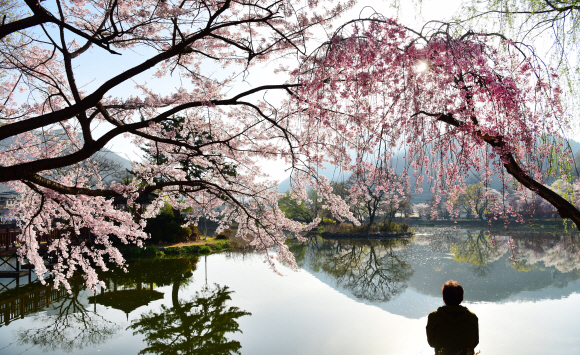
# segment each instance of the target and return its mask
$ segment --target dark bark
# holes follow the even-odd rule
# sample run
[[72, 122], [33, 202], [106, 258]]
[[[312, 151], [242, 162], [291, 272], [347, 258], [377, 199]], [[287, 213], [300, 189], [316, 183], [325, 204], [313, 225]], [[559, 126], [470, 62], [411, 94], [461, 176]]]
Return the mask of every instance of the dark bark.
[[[549, 202], [557, 211], [562, 218], [570, 218], [580, 230], [580, 211], [568, 201], [555, 192], [533, 178], [524, 171], [515, 159], [511, 153], [508, 153], [506, 141], [500, 136], [492, 136], [476, 131], [473, 133], [492, 147], [497, 149], [500, 153], [500, 157], [507, 172], [514, 177], [517, 181]], [[455, 119], [452, 115], [446, 114], [437, 114], [439, 121], [444, 122], [455, 127], [460, 127], [461, 123]], [[435, 116], [432, 114], [423, 113], [430, 116]]]

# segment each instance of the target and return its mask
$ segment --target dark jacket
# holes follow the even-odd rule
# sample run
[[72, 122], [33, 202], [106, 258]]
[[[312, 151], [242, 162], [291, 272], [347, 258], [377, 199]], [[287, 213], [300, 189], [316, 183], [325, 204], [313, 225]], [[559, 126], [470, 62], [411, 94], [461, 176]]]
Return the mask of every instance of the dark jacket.
[[478, 326], [478, 318], [465, 307], [459, 305], [457, 306], [447, 306], [439, 307], [437, 311], [430, 313], [426, 329], [429, 346], [435, 348], [435, 354], [448, 355], [458, 355], [473, 354], [474, 347], [479, 343]]

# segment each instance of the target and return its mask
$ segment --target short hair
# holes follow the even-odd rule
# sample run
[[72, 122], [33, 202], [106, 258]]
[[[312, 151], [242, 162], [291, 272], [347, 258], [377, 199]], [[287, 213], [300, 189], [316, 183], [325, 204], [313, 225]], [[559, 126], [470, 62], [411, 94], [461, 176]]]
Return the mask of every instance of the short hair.
[[442, 289], [442, 293], [444, 301], [446, 305], [459, 305], [463, 300], [464, 294], [464, 290], [462, 286], [458, 282], [453, 280], [449, 280], [443, 284]]

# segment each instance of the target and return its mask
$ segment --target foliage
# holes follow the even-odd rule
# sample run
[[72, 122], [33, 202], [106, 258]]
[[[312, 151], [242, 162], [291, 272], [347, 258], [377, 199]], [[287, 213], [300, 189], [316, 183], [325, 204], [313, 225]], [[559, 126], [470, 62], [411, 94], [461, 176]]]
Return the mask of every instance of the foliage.
[[484, 219], [486, 212], [489, 213], [488, 206], [495, 205], [502, 199], [500, 193], [494, 189], [487, 188], [481, 184], [470, 184], [464, 189], [460, 189], [459, 195], [457, 199], [453, 201], [456, 206], [469, 217], [469, 215], [473, 215], [477, 218]]
[[239, 341], [226, 338], [226, 334], [231, 333], [241, 332], [237, 319], [252, 314], [235, 307], [226, 307], [226, 302], [231, 300], [230, 294], [234, 293], [226, 286], [220, 286], [216, 284], [214, 287], [205, 287], [188, 301], [178, 301], [175, 296], [173, 307], [162, 306], [159, 312], [151, 311], [142, 315], [139, 319], [133, 320], [129, 328], [134, 330], [134, 335], [144, 334], [147, 347], [139, 352], [139, 354], [222, 354], [240, 354], [241, 345]]
[[311, 211], [307, 210], [305, 201], [303, 200], [299, 202], [291, 197], [288, 191], [283, 197], [278, 200], [278, 205], [281, 211], [284, 213], [285, 217], [296, 221], [308, 223], [312, 222], [314, 220], [315, 216], [312, 215]]
[[236, 231], [235, 230], [231, 228], [227, 228], [215, 236], [216, 239], [227, 240], [231, 239], [234, 235]]
[[161, 242], [181, 242], [194, 241], [198, 239], [200, 234], [196, 226], [192, 224], [187, 227], [181, 227], [185, 220], [186, 219], [175, 212], [170, 204], [166, 202], [164, 206], [160, 209], [159, 214], [155, 217], [147, 220], [147, 226], [144, 230], [145, 232], [150, 234], [152, 242], [156, 243]]
[[409, 224], [405, 223], [399, 223], [399, 224], [392, 222], [384, 222], [378, 224], [378, 228], [380, 232], [395, 233], [406, 233], [410, 231], [410, 227]]
[[[160, 166], [172, 162], [171, 156], [178, 156], [175, 169], [182, 171], [186, 180], [191, 181], [202, 179], [212, 173], [214, 168], [218, 169], [217, 173], [223, 175], [234, 178], [237, 176], [236, 168], [235, 164], [230, 163], [225, 159], [223, 154], [218, 153], [214, 155], [204, 156], [205, 161], [201, 162], [197, 162], [188, 155], [180, 152], [182, 149], [180, 144], [187, 144], [202, 145], [206, 142], [215, 140], [210, 130], [199, 132], [195, 130], [186, 129], [187, 121], [187, 117], [174, 115], [169, 120], [160, 122], [159, 125], [162, 130], [166, 132], [175, 132], [173, 139], [176, 145], [168, 151], [159, 148], [159, 142], [149, 142], [144, 144], [141, 148], [145, 153], [145, 159], [151, 164]], [[171, 180], [163, 176], [156, 176], [153, 181], [160, 183]], [[194, 212], [190, 205], [191, 212]], [[142, 168], [146, 165], [141, 164]]]
[[337, 222], [334, 219], [330, 218], [323, 218], [321, 222], [323, 224], [333, 224]]

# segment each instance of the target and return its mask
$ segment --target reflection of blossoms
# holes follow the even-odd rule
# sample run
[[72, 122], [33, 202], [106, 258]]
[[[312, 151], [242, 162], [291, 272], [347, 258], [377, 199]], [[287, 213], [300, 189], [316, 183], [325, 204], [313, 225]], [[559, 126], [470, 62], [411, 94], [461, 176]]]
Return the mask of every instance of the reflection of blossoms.
[[43, 351], [55, 351], [61, 353], [75, 353], [80, 350], [98, 346], [117, 336], [120, 328], [117, 324], [90, 310], [84, 302], [86, 295], [81, 289], [80, 279], [73, 279], [72, 286], [72, 291], [63, 301], [51, 305], [48, 312], [39, 312], [34, 314], [33, 319], [34, 328], [22, 328], [17, 330], [16, 338], [19, 345], [37, 347]]
[[561, 241], [545, 241], [539, 246], [526, 245], [525, 240], [523, 240], [518, 247], [519, 260], [524, 260], [528, 264], [536, 264], [542, 262], [545, 267], [553, 267], [563, 273], [571, 272], [576, 270], [580, 270], [580, 252], [577, 244], [567, 244]]
[[509, 258], [511, 260], [516, 264], [517, 262], [517, 260], [515, 260], [515, 256], [516, 252], [515, 250], [516, 246], [514, 240], [511, 238], [510, 237], [507, 243], [508, 250], [509, 250], [511, 254]]
[[455, 261], [468, 263], [477, 268], [485, 267], [489, 264], [499, 260], [507, 254], [516, 271], [529, 271], [537, 267], [541, 261], [545, 267], [553, 267], [564, 274], [576, 270], [580, 270], [580, 247], [577, 243], [577, 237], [565, 236], [560, 240], [555, 236], [549, 235], [521, 238], [497, 235], [493, 236], [489, 234], [484, 236], [484, 231], [474, 236], [470, 231], [465, 234], [457, 233], [441, 234], [439, 238], [433, 238], [429, 236], [415, 236], [416, 243], [430, 245], [434, 251], [446, 253], [450, 251]]

